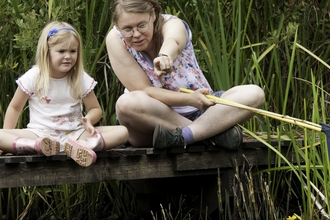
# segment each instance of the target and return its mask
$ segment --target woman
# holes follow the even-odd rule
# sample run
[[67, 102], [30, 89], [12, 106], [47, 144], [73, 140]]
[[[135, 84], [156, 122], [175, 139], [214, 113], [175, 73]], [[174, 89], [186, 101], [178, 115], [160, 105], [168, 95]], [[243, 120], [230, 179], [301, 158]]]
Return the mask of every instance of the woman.
[[[183, 147], [198, 141], [209, 140], [215, 145], [229, 149], [237, 149], [242, 141], [242, 132], [236, 124], [243, 123], [254, 115], [251, 112], [223, 105], [216, 105], [204, 96], [210, 94], [249, 106], [260, 107], [264, 100], [264, 91], [256, 85], [247, 85], [237, 86], [225, 91], [214, 92], [207, 81], [198, 65], [193, 49], [191, 31], [186, 23], [174, 16], [161, 14], [161, 8], [158, 2], [154, 0], [115, 0], [113, 4], [113, 19], [114, 26], [106, 38], [107, 49], [111, 65], [117, 77], [125, 87], [125, 93], [119, 97], [116, 106], [116, 111], [119, 123], [127, 127], [129, 132], [129, 142], [136, 147], [152, 146], [157, 149], [173, 147]], [[187, 88], [196, 91], [190, 94], [179, 92], [180, 87]]]

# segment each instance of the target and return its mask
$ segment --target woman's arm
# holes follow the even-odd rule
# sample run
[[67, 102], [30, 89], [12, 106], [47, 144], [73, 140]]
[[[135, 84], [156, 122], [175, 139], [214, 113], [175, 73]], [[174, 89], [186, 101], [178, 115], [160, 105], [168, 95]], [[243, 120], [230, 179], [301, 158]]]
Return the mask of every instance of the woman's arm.
[[6, 111], [4, 122], [3, 129], [15, 129], [17, 125], [18, 119], [29, 97], [26, 93], [25, 93], [18, 87]]
[[114, 72], [120, 81], [129, 91], [142, 90], [148, 87], [153, 87], [149, 79], [138, 63], [126, 49], [123, 43], [120, 39], [115, 29], [112, 29], [107, 36], [106, 41], [107, 50], [111, 65]]
[[161, 47], [159, 52], [159, 56], [154, 59], [154, 69], [155, 73], [159, 76], [164, 75], [171, 72], [174, 61], [177, 59], [178, 55], [182, 53], [187, 43], [188, 39], [188, 35], [187, 30], [182, 20], [175, 18], [171, 18], [163, 24], [162, 33], [164, 41]]

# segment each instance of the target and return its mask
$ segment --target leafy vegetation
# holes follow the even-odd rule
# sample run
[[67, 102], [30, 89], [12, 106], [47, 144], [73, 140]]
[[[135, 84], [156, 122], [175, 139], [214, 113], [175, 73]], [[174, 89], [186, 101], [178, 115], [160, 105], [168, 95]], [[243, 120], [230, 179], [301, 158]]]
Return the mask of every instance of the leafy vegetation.
[[[188, 22], [193, 33], [193, 42], [200, 65], [215, 90], [226, 89], [236, 85], [251, 83], [260, 85], [267, 94], [263, 109], [319, 123], [329, 121], [329, 94], [330, 12], [330, 3], [325, 0], [290, 1], [278, 0], [261, 1], [257, 0], [242, 1], [237, 0], [198, 1], [161, 0], [165, 12], [174, 14]], [[296, 216], [303, 219], [329, 219], [329, 207], [330, 179], [328, 150], [324, 134], [258, 115], [244, 125], [245, 132], [267, 145], [270, 152], [277, 154], [276, 164], [259, 170], [236, 167], [236, 178], [234, 203], [229, 203], [229, 198], [226, 192], [219, 192], [219, 217], [229, 220], [231, 215], [244, 219], [283, 219], [290, 216]], [[15, 79], [22, 74], [33, 65], [36, 46], [40, 31], [47, 22], [53, 20], [61, 20], [69, 22], [80, 32], [84, 42], [84, 55], [85, 69], [99, 82], [96, 91], [103, 109], [103, 117], [100, 124], [115, 124], [114, 102], [122, 91], [122, 87], [114, 75], [108, 60], [105, 47], [105, 37], [111, 26], [110, 1], [53, 0], [47, 1], [17, 0], [6, 1], [0, 0], [0, 47], [2, 51], [0, 55], [0, 81], [2, 85], [0, 96], [0, 124], [2, 124], [6, 109], [16, 88]], [[0, 215], [5, 219], [24, 218], [37, 216], [41, 219], [70, 219], [74, 216], [92, 219], [129, 219], [136, 215], [129, 188], [125, 183], [117, 182], [69, 185], [42, 187], [27, 187], [7, 189], [1, 189], [1, 204]], [[197, 219], [180, 209], [178, 213], [172, 213], [164, 203], [163, 212], [149, 214], [155, 219]], [[280, 152], [281, 146], [273, 147], [268, 142], [273, 138], [280, 140], [285, 137], [290, 139], [295, 158], [288, 158]], [[25, 127], [28, 120], [27, 106], [20, 119], [18, 127]], [[233, 212], [229, 205], [234, 205], [237, 211]], [[33, 207], [39, 207], [35, 213], [31, 211]], [[260, 133], [265, 134], [266, 138], [261, 137]]]

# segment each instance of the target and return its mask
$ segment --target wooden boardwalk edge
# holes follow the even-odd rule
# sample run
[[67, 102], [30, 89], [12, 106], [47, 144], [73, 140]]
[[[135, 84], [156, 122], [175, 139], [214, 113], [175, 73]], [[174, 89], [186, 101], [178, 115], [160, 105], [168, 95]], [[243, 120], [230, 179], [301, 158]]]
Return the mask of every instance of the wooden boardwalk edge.
[[[234, 166], [234, 160], [239, 166], [247, 162], [251, 165], [259, 166], [274, 162], [275, 154], [272, 154], [271, 161], [268, 161], [269, 150], [262, 143], [254, 141], [245, 141], [241, 149], [234, 151], [223, 150], [210, 146], [197, 145], [193, 146], [189, 146], [185, 149], [157, 150], [150, 148], [118, 148], [103, 152], [97, 152], [98, 158], [95, 164], [88, 167], [81, 167], [63, 153], [55, 156], [47, 157], [39, 155], [11, 156], [0, 156], [0, 188], [5, 188], [27, 186], [58, 185], [67, 184], [99, 182], [109, 180], [129, 180], [178, 177], [202, 175], [216, 174], [218, 168], [225, 170]], [[291, 141], [280, 142], [282, 150], [287, 150]], [[272, 142], [274, 146], [279, 144], [276, 142]]]

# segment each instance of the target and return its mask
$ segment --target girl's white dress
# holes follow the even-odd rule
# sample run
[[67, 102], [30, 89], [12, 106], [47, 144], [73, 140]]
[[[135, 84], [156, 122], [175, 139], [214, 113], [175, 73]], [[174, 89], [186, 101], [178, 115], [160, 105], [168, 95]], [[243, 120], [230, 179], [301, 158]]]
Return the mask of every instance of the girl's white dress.
[[[77, 140], [84, 130], [81, 120], [83, 116], [83, 108], [81, 100], [74, 99], [71, 95], [72, 89], [68, 82], [66, 77], [60, 79], [50, 78], [49, 87], [46, 97], [45, 95], [40, 101], [36, 96], [34, 91], [36, 79], [40, 68], [33, 67], [18, 79], [16, 81], [20, 89], [29, 95], [28, 104], [30, 116], [30, 120], [27, 126], [27, 129], [33, 132], [40, 137], [48, 137], [61, 143], [61, 149], [63, 152], [63, 144], [69, 139]], [[83, 93], [82, 98], [84, 98], [87, 94], [93, 90], [97, 83], [95, 80], [86, 73], [84, 73], [83, 82]]]

